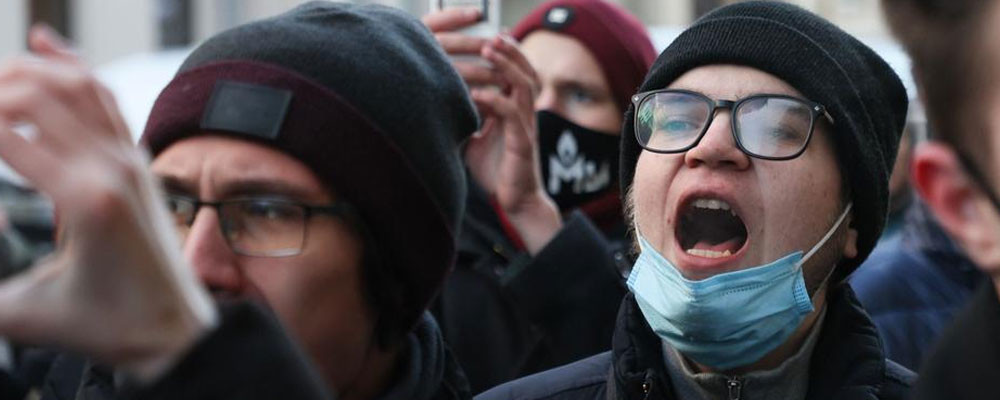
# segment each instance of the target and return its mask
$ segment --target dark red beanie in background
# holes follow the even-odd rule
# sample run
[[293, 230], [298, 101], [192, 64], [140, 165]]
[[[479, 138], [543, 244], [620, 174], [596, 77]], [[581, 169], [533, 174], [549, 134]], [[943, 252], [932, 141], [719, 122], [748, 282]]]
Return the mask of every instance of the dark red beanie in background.
[[622, 112], [627, 108], [631, 97], [637, 90], [657, 55], [644, 25], [635, 17], [619, 6], [603, 0], [552, 0], [544, 3], [532, 11], [514, 27], [512, 34], [519, 42], [534, 31], [542, 29], [570, 36], [580, 41], [595, 57], [600, 65], [617, 104]]

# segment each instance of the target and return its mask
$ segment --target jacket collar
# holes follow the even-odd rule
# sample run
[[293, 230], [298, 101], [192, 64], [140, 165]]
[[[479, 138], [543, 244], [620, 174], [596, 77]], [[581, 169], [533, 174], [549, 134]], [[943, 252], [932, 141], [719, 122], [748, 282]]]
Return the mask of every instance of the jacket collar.
[[[859, 303], [849, 285], [841, 283], [831, 294], [823, 327], [818, 340], [810, 368], [808, 399], [874, 399], [884, 381], [886, 364], [883, 347], [876, 328]], [[673, 397], [674, 390], [667, 375], [660, 340], [646, 322], [630, 292], [620, 307], [612, 348], [613, 360], [608, 384], [610, 399], [668, 399]]]

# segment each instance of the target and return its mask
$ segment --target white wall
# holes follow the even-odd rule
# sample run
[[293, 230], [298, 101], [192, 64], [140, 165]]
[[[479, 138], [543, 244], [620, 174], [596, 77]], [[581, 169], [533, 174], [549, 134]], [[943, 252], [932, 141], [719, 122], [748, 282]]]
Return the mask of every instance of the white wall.
[[155, 0], [75, 0], [72, 3], [71, 28], [74, 40], [84, 57], [92, 64], [100, 64], [133, 53], [151, 51], [157, 49], [159, 39]]
[[17, 53], [23, 50], [25, 42], [25, 34], [28, 17], [24, 1], [16, 0], [7, 0], [0, 3], [0, 58], [4, 58]]

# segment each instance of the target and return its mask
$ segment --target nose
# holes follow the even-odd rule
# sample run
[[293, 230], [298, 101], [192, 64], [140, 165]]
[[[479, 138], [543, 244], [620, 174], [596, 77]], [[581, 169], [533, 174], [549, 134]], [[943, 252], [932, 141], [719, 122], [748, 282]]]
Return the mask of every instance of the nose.
[[219, 221], [217, 210], [211, 207], [202, 207], [197, 213], [186, 237], [184, 245], [184, 255], [199, 278], [209, 291], [214, 294], [235, 295], [240, 294], [246, 286], [246, 280], [238, 264], [238, 255], [234, 253], [224, 237]]
[[535, 99], [534, 108], [536, 111], [543, 110], [547, 110], [562, 115], [566, 112], [559, 99], [557, 91], [549, 85], [542, 84], [540, 91]]
[[702, 165], [712, 168], [728, 168], [736, 170], [742, 170], [748, 168], [750, 164], [750, 158], [738, 148], [732, 133], [730, 112], [723, 111], [716, 115], [711, 124], [697, 145], [685, 153], [684, 160], [687, 167], [691, 168]]

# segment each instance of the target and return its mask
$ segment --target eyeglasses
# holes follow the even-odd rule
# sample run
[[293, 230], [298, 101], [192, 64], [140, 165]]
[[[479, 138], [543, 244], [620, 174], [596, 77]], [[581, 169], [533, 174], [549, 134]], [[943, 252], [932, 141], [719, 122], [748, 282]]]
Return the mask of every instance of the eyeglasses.
[[306, 239], [307, 221], [312, 215], [319, 214], [343, 215], [352, 211], [347, 203], [339, 202], [324, 206], [312, 206], [285, 199], [262, 197], [241, 198], [215, 202], [209, 202], [178, 195], [167, 195], [166, 200], [168, 209], [183, 242], [186, 239], [198, 211], [203, 206], [209, 206], [216, 209], [223, 234], [232, 250], [237, 254], [262, 257], [283, 257], [296, 255], [301, 252]]
[[787, 160], [800, 156], [811, 139], [817, 117], [824, 116], [832, 125], [834, 121], [823, 105], [794, 97], [779, 95], [754, 95], [736, 101], [726, 100], [714, 100], [700, 93], [683, 90], [664, 89], [636, 94], [632, 99], [635, 109], [634, 130], [640, 146], [649, 151], [659, 153], [680, 153], [695, 148], [705, 134], [719, 109], [730, 109], [732, 117], [731, 130], [738, 148], [749, 156], [769, 160]]

